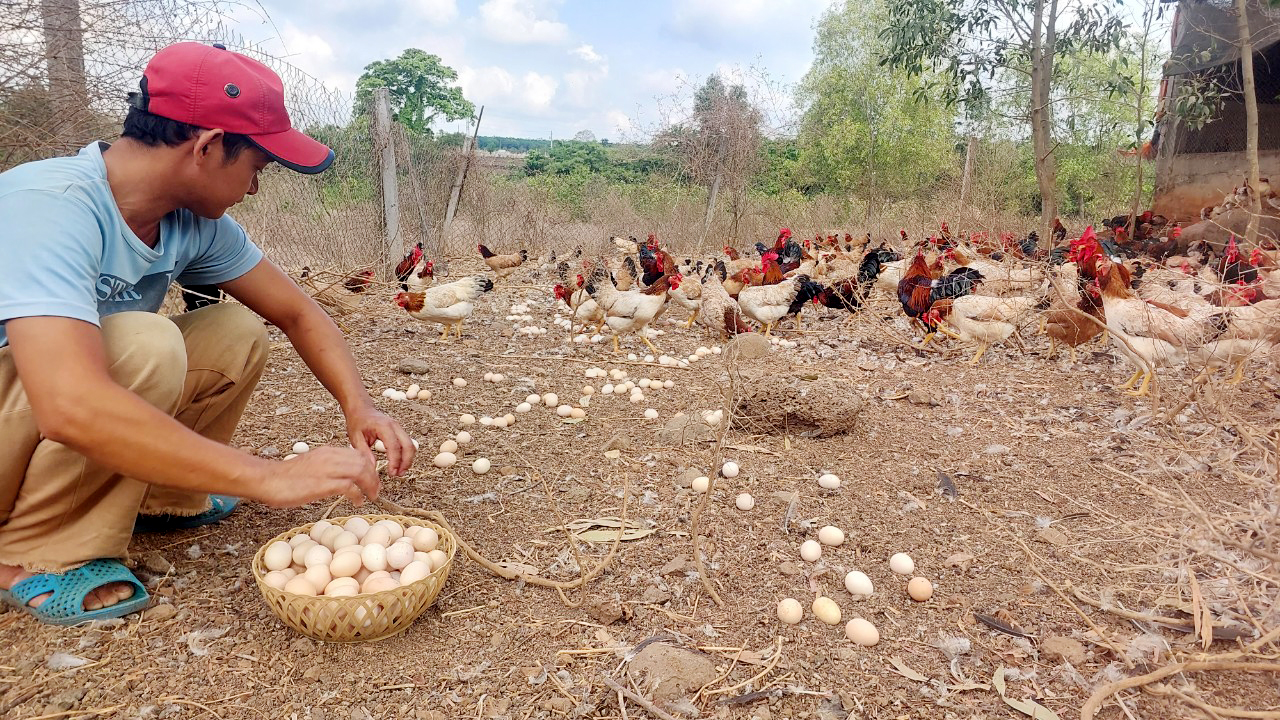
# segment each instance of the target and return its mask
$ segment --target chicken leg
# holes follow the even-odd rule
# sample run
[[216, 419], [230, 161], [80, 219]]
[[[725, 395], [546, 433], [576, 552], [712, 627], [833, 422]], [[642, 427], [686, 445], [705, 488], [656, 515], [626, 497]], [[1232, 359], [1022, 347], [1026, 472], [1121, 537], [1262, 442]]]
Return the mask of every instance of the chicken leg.
[[449, 324], [442, 324], [442, 330], [443, 330], [440, 340], [447, 340], [451, 327]]
[[1119, 388], [1123, 390], [1127, 390], [1133, 387], [1134, 385], [1145, 373], [1145, 369], [1139, 369], [1129, 380]]
[[1139, 388], [1136, 390], [1125, 393], [1134, 397], [1140, 397], [1148, 395], [1150, 390], [1150, 384], [1154, 376], [1154, 371], [1144, 371], [1142, 381]]
[[938, 327], [938, 330], [949, 337], [958, 340], [964, 339], [958, 334], [946, 328], [945, 325], [940, 324]]
[[689, 329], [693, 325], [697, 318], [700, 310], [700, 308], [695, 308], [692, 312], [688, 321], [685, 326], [685, 329]]
[[1232, 377], [1225, 383], [1229, 386], [1234, 386], [1240, 384], [1243, 380], [1244, 362], [1242, 361], [1236, 364], [1236, 371]]
[[661, 353], [661, 351], [655, 346], [643, 335], [637, 335], [650, 349], [656, 353]]
[[461, 336], [463, 321], [459, 320], [455, 326], [455, 331], [457, 339], [461, 340]]
[[982, 343], [972, 359], [969, 363], [972, 366], [976, 366], [989, 347], [989, 343]]
[[621, 353], [619, 342], [619, 338], [616, 334], [612, 336], [612, 343], [615, 353]]

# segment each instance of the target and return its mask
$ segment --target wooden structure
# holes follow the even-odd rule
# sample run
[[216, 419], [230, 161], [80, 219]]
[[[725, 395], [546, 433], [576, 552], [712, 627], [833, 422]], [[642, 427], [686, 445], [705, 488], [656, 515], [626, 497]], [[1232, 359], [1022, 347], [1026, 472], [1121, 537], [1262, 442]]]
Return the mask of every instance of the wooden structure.
[[[1155, 139], [1156, 180], [1153, 210], [1174, 220], [1198, 220], [1201, 208], [1218, 204], [1227, 193], [1242, 183], [1249, 169], [1245, 151], [1245, 112], [1241, 87], [1240, 54], [1236, 17], [1231, 10], [1232, 3], [1224, 0], [1180, 0], [1173, 24], [1170, 59], [1165, 68]], [[1259, 113], [1259, 155], [1261, 176], [1280, 182], [1280, 8], [1271, 8], [1266, 0], [1250, 0], [1249, 22], [1254, 50], [1255, 83]], [[1174, 110], [1181, 93], [1206, 80], [1229, 92], [1211, 121], [1199, 128], [1190, 127]]]

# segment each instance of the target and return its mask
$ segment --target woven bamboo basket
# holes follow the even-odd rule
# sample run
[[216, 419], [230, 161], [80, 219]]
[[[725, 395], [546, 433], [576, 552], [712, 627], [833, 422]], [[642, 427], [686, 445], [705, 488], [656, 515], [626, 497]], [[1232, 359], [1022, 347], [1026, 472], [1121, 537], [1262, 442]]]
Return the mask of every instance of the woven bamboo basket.
[[[254, 577], [268, 607], [288, 626], [312, 639], [328, 642], [343, 643], [381, 640], [404, 631], [428, 608], [434, 603], [446, 582], [457, 548], [457, 541], [446, 529], [425, 519], [397, 515], [370, 514], [361, 516], [371, 524], [383, 520], [393, 520], [405, 526], [416, 525], [433, 529], [439, 536], [439, 548], [449, 556], [447, 562], [425, 578], [410, 585], [381, 592], [334, 597], [298, 595], [270, 587], [263, 581], [266, 571], [263, 561], [265, 550], [275, 541], [287, 541], [296, 534], [309, 532], [314, 523], [298, 527], [277, 536], [263, 545], [253, 558], [252, 567]], [[329, 519], [333, 523], [341, 526], [349, 517]]]

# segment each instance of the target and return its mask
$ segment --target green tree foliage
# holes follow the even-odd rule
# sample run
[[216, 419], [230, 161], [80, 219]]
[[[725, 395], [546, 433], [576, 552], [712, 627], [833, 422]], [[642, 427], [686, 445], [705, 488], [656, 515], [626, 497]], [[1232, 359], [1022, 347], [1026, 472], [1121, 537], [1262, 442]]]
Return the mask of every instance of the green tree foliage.
[[534, 149], [548, 149], [552, 143], [546, 138], [520, 138], [497, 136], [479, 136], [476, 141], [480, 150], [491, 152], [498, 150], [505, 150], [516, 153], [525, 153]]
[[876, 203], [904, 198], [933, 185], [942, 177], [956, 170], [955, 149], [957, 142], [952, 126], [954, 112], [915, 93], [920, 83], [909, 80], [906, 71], [885, 69], [878, 64], [886, 43], [878, 36], [887, 16], [884, 0], [848, 0], [829, 9], [819, 20], [814, 45], [814, 64], [799, 86], [797, 97], [804, 110], [798, 141], [800, 168], [810, 189], [857, 197], [867, 202], [868, 213]]
[[1032, 139], [1034, 164], [1041, 198], [1041, 237], [1049, 237], [1058, 197], [1056, 146], [1052, 100], [1056, 77], [1055, 64], [1061, 57], [1075, 53], [1104, 52], [1115, 44], [1124, 30], [1113, 3], [1074, 3], [1055, 0], [901, 0], [890, 5], [888, 24], [881, 33], [888, 45], [883, 60], [887, 66], [906, 70], [915, 77], [933, 71], [935, 81], [929, 86], [948, 104], [980, 102], [1007, 81], [1008, 72], [1026, 72], [1031, 90], [1025, 113]]
[[374, 88], [388, 87], [394, 118], [407, 128], [424, 135], [431, 134], [430, 126], [438, 118], [442, 117], [450, 121], [474, 117], [475, 106], [463, 96], [461, 89], [452, 85], [458, 78], [456, 71], [443, 63], [439, 57], [415, 48], [406, 49], [397, 59], [376, 61], [367, 65], [357, 82], [355, 108], [357, 116], [369, 114]]

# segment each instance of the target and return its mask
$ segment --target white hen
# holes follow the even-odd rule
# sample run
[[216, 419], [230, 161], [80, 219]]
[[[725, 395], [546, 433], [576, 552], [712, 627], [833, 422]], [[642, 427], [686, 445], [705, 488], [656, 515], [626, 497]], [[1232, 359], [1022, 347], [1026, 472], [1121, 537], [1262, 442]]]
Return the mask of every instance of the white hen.
[[450, 330], [456, 328], [457, 337], [461, 337], [462, 323], [474, 310], [474, 303], [480, 294], [492, 290], [494, 282], [482, 276], [465, 278], [449, 283], [425, 289], [421, 292], [401, 292], [396, 295], [396, 303], [414, 318], [426, 322], [435, 322], [443, 325], [442, 339], [447, 338]]

